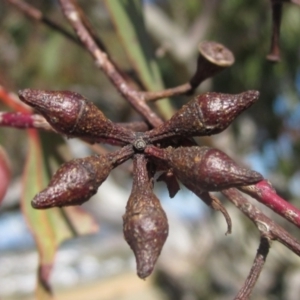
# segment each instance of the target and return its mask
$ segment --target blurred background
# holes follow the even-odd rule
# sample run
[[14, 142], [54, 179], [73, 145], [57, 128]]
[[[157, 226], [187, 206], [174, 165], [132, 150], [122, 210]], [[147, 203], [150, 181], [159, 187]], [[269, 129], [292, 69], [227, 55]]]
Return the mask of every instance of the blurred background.
[[[269, 50], [271, 31], [271, 11], [269, 1], [173, 0], [144, 1], [144, 11], [147, 27], [165, 86], [172, 87], [188, 81], [195, 72], [198, 42], [205, 40], [213, 40], [224, 44], [235, 54], [236, 62], [231, 68], [202, 84], [197, 92], [213, 91], [227, 93], [238, 93], [251, 89], [260, 90], [260, 99], [254, 106], [245, 112], [225, 131], [215, 136], [196, 139], [201, 144], [210, 145], [223, 150], [237, 161], [261, 173], [271, 181], [278, 193], [300, 208], [300, 41], [300, 7], [288, 3], [284, 5], [281, 33], [281, 63], [271, 64], [265, 58]], [[232, 299], [242, 285], [249, 272], [259, 244], [259, 232], [235, 207], [225, 202], [233, 222], [233, 233], [225, 237], [226, 225], [222, 215], [211, 211], [191, 192], [183, 189], [171, 200], [163, 183], [157, 183], [154, 188], [169, 218], [170, 234], [159, 259], [154, 274], [144, 282], [135, 275], [135, 258], [123, 238], [122, 227], [122, 217], [131, 188], [130, 163], [118, 168], [101, 187], [98, 193], [84, 206], [100, 223], [100, 233], [68, 240], [59, 248], [50, 280], [57, 299], [115, 300], [130, 300], [139, 299], [160, 300]], [[0, 1], [0, 84], [14, 92], [24, 88], [63, 90], [77, 91], [93, 101], [111, 120], [121, 122], [140, 120], [138, 116], [118, 94], [107, 79], [95, 66], [88, 53], [52, 30], [27, 18], [6, 1]], [[7, 151], [12, 165], [13, 179], [0, 210], [0, 300], [33, 299], [36, 280], [37, 255], [35, 244], [19, 207], [21, 188], [21, 177], [27, 150], [27, 137], [22, 129], [0, 128], [0, 143]], [[280, 244], [274, 242], [265, 266], [253, 293], [253, 299], [281, 299], [294, 300], [299, 299], [300, 287], [300, 259]], [[119, 40], [104, 2], [94, 0], [90, 1], [78, 1], [117, 64], [129, 73], [132, 68]], [[70, 29], [62, 14], [56, 1], [26, 1], [41, 10], [50, 18]], [[76, 139], [66, 140], [72, 157], [83, 157], [92, 153], [90, 147]], [[300, 240], [299, 230], [284, 220], [258, 205], [268, 215]], [[183, 96], [171, 98], [172, 105], [177, 109], [191, 98]], [[8, 108], [0, 103], [0, 110], [4, 112]], [[115, 148], [104, 146], [109, 152]]]

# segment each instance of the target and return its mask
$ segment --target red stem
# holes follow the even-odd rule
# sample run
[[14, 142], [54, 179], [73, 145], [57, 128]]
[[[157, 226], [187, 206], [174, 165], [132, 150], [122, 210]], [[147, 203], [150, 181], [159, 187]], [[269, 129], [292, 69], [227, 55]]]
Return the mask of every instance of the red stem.
[[25, 128], [40, 128], [48, 130], [53, 130], [52, 128], [45, 119], [41, 116], [28, 113], [24, 113], [18, 112], [19, 113], [7, 112], [0, 112], [0, 126], [4, 126], [18, 128], [24, 129]]
[[295, 225], [300, 228], [300, 210], [284, 199], [279, 196], [269, 182], [264, 180], [254, 185], [241, 187], [239, 189], [243, 192], [251, 196], [271, 209]]

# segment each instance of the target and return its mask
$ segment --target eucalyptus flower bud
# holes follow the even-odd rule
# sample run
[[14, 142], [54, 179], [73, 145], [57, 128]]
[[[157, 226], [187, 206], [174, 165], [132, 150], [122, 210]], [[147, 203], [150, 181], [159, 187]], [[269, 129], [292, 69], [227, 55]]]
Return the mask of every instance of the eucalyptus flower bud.
[[130, 157], [133, 153], [131, 147], [125, 147], [120, 150], [106, 155], [95, 155], [84, 158], [76, 159], [70, 161], [62, 165], [53, 176], [47, 188], [35, 196], [31, 203], [34, 208], [39, 209], [43, 209], [53, 207], [58, 207], [76, 205], [80, 205], [87, 201], [96, 193], [98, 188], [106, 179], [112, 169]]
[[160, 204], [159, 200], [154, 194], [152, 190], [152, 183], [147, 170], [147, 161], [143, 154], [136, 154], [134, 157], [134, 174], [132, 190], [126, 208], [126, 212], [123, 217], [123, 227], [125, 239], [133, 251], [136, 258], [137, 266], [137, 273], [139, 277], [143, 279], [149, 276], [152, 272], [156, 262], [168, 235], [168, 223], [166, 215]]
[[251, 90], [235, 95], [210, 92], [198, 96], [189, 102], [173, 115], [171, 119], [167, 121], [160, 126], [155, 128], [147, 133], [147, 136], [152, 142], [174, 136], [182, 136], [186, 137], [211, 135], [216, 134], [226, 129], [231, 124], [234, 119], [257, 100], [260, 92]]
[[183, 184], [188, 185], [192, 184], [197, 185], [202, 191], [218, 191], [232, 187], [236, 187], [254, 184], [264, 179], [259, 173], [243, 167], [238, 166], [231, 158], [221, 151], [219, 150], [208, 147], [201, 147], [197, 146], [193, 147], [181, 147], [176, 149], [169, 147], [165, 149], [161, 149], [154, 146], [147, 146], [144, 152], [148, 155], [162, 160], [167, 163], [174, 173]]
[[54, 129], [58, 132], [66, 135], [69, 137], [81, 137], [92, 142], [106, 142], [112, 144], [124, 145], [130, 142], [134, 139], [134, 133], [114, 123], [105, 117], [105, 116], [94, 104], [83, 97], [80, 94], [68, 91], [49, 91], [26, 89], [19, 92], [20, 99], [27, 104], [35, 108], [38, 112], [42, 114]]

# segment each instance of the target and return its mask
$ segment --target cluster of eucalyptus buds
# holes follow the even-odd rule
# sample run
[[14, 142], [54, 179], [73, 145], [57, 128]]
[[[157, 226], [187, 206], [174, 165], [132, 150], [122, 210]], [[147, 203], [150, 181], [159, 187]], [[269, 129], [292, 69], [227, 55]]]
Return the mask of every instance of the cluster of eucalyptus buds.
[[75, 205], [79, 205], [89, 200], [108, 176], [111, 170], [129, 159], [133, 159], [133, 182], [132, 189], [123, 218], [123, 227], [125, 239], [135, 254], [137, 265], [137, 273], [140, 278], [145, 278], [150, 275], [168, 235], [168, 223], [166, 215], [158, 199], [153, 192], [154, 177], [157, 172], [163, 172], [158, 179], [165, 181], [171, 196], [175, 195], [179, 188], [177, 179], [198, 196], [206, 203], [215, 199], [208, 193], [234, 187], [240, 187], [254, 184], [264, 179], [260, 174], [238, 165], [222, 151], [213, 148], [197, 146], [191, 137], [217, 134], [227, 128], [238, 115], [250, 106], [258, 99], [259, 93], [255, 91], [248, 91], [235, 95], [210, 92], [197, 96], [175, 113], [170, 120], [151, 130], [143, 132], [136, 132], [111, 121], [92, 103], [79, 94], [67, 91], [46, 91], [26, 89], [19, 92], [20, 99], [34, 108], [45, 117], [54, 130], [68, 137], [78, 137], [93, 143], [101, 142], [121, 146], [120, 150], [102, 155], [94, 155], [84, 158], [72, 160], [62, 165], [54, 175], [47, 188], [36, 195], [32, 201], [32, 206], [37, 209]]

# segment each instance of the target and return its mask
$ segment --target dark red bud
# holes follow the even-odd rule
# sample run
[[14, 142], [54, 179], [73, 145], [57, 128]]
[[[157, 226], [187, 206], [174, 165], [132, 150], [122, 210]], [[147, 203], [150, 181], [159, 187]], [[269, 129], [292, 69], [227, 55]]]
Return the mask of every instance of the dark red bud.
[[107, 142], [113, 144], [123, 145], [133, 140], [134, 136], [133, 132], [115, 124], [105, 117], [103, 113], [92, 103], [79, 94], [68, 91], [47, 91], [26, 89], [19, 92], [20, 99], [27, 104], [33, 107], [44, 116], [55, 130], [70, 137], [81, 137], [92, 142]]
[[135, 254], [137, 265], [137, 273], [139, 277], [143, 279], [149, 276], [152, 272], [155, 264], [159, 256], [168, 234], [168, 223], [166, 215], [162, 208], [158, 199], [153, 193], [151, 180], [148, 175], [146, 164], [146, 160], [143, 155], [137, 154], [134, 158], [134, 174], [132, 190], [126, 208], [126, 212], [123, 218], [123, 227], [125, 239]]
[[148, 132], [147, 135], [152, 142], [158, 140], [174, 136], [183, 136], [187, 137], [196, 136], [203, 136], [216, 134], [226, 129], [231, 124], [234, 119], [257, 100], [259, 95], [259, 91], [247, 91], [243, 93], [234, 95], [211, 92], [198, 96], [189, 102], [173, 115], [172, 118], [160, 126]]
[[161, 159], [167, 163], [181, 182], [187, 185], [194, 184], [204, 191], [218, 191], [229, 188], [253, 184], [263, 180], [262, 175], [256, 172], [243, 167], [238, 166], [233, 160], [220, 150], [207, 147], [186, 147], [161, 149], [153, 146], [147, 146], [144, 152], [152, 156]]
[[111, 163], [107, 160], [105, 156], [92, 156], [81, 159], [75, 159], [62, 165], [54, 175], [47, 188], [35, 196], [35, 197], [32, 201], [32, 205], [34, 208], [41, 209], [53, 207], [57, 207], [75, 205], [79, 205], [87, 201], [96, 193], [99, 186], [108, 176], [112, 168]]
[[42, 209], [53, 207], [69, 206], [74, 205], [79, 205], [87, 201], [96, 193], [98, 188], [107, 177], [112, 169], [129, 158], [133, 154], [131, 146], [127, 146], [115, 152], [104, 155], [96, 155], [80, 159], [74, 159], [62, 165], [53, 176], [47, 188], [35, 196], [32, 202], [33, 208]]

